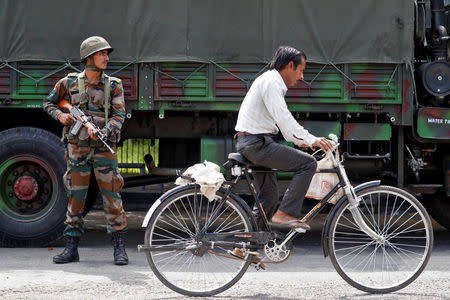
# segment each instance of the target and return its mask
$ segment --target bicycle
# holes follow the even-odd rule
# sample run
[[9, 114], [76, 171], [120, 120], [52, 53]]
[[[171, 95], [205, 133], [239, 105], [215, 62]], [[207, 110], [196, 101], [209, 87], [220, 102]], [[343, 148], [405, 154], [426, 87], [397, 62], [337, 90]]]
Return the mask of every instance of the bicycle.
[[[144, 245], [138, 245], [138, 250], [146, 253], [148, 262], [156, 277], [170, 289], [187, 296], [211, 296], [227, 290], [241, 278], [260, 250], [265, 255], [263, 262], [281, 263], [288, 259], [293, 249], [292, 240], [306, 230], [299, 228], [292, 228], [287, 231], [276, 231], [272, 229], [265, 214], [250, 176], [251, 172], [274, 172], [278, 171], [255, 166], [238, 153], [230, 153], [224, 167], [230, 169], [235, 177], [234, 181], [225, 181], [212, 202], [200, 193], [200, 187], [194, 183], [174, 188], [161, 196], [148, 212], [143, 224], [146, 228]], [[433, 233], [430, 218], [422, 205], [414, 196], [396, 187], [380, 185], [380, 180], [371, 181], [352, 187], [338, 153], [339, 144], [335, 143], [332, 156], [333, 168], [320, 170], [320, 173], [336, 173], [340, 182], [300, 220], [304, 223], [321, 211], [332, 197], [341, 189], [345, 192], [329, 212], [322, 233], [322, 245], [325, 257], [330, 256], [332, 264], [341, 277], [355, 288], [370, 293], [389, 293], [405, 287], [417, 278], [424, 269], [430, 257], [433, 243]], [[233, 187], [244, 177], [263, 219], [263, 225], [259, 228], [250, 208], [242, 198], [232, 192]], [[230, 250], [238, 247], [245, 254], [242, 258], [235, 257]]]

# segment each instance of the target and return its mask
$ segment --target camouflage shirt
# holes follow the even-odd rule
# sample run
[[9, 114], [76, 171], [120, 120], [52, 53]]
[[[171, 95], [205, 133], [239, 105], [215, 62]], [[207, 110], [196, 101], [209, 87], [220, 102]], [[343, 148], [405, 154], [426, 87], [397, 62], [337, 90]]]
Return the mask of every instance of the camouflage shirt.
[[[82, 71], [81, 75], [85, 78], [85, 92], [89, 99], [86, 105], [85, 114], [91, 116], [93, 121], [109, 138], [111, 142], [116, 142], [119, 140], [121, 131], [125, 116], [125, 106], [123, 89], [121, 80], [110, 76], [111, 87], [110, 104], [108, 122], [105, 127], [105, 110], [104, 105], [105, 101], [104, 92], [105, 74], [102, 72], [101, 80], [95, 85], [90, 83]], [[72, 105], [76, 106], [80, 105], [81, 99], [78, 86], [78, 79], [76, 74], [70, 74], [57, 82], [54, 88], [51, 92], [44, 100], [43, 107], [46, 112], [55, 119], [63, 112], [56, 104], [63, 99], [69, 101]], [[82, 131], [79, 135], [87, 134], [86, 130]], [[67, 125], [64, 132], [68, 132], [68, 127]]]

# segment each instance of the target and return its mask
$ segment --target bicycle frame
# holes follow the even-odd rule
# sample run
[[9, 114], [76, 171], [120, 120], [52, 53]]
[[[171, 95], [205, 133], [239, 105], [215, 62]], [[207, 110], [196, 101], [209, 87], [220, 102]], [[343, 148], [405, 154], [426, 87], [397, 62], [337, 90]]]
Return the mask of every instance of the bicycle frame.
[[[344, 168], [341, 162], [335, 159], [334, 155], [331, 155], [334, 168], [330, 169], [319, 169], [320, 173], [336, 173], [340, 181], [327, 194], [324, 198], [319, 201], [301, 220], [301, 222], [306, 222], [318, 214], [323, 208], [329, 199], [341, 188], [343, 188], [345, 195], [350, 203], [349, 209], [353, 216], [355, 221], [362, 231], [379, 243], [384, 244], [385, 240], [367, 225], [358, 209], [360, 199], [356, 196], [355, 188], [351, 185]], [[258, 197], [256, 189], [250, 176], [250, 172], [277, 172], [277, 170], [270, 171], [261, 171], [256, 168], [254, 169], [249, 169], [244, 167], [240, 167], [242, 172], [238, 172], [237, 178], [232, 183], [228, 181], [229, 187], [222, 201], [224, 201], [229, 194], [234, 186], [244, 177], [251, 192], [264, 223], [265, 231], [271, 232], [268, 219], [262, 206], [261, 200]], [[288, 234], [283, 244], [295, 237], [299, 233], [292, 229]], [[337, 151], [337, 144], [332, 151]]]

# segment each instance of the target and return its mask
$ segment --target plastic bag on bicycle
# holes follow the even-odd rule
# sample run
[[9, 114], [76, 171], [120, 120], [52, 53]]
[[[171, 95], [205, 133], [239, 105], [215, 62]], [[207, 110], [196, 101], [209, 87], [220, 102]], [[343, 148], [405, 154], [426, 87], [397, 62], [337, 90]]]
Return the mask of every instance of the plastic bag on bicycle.
[[[324, 169], [333, 169], [332, 151], [326, 153], [324, 158], [318, 161], [316, 174], [312, 177], [311, 183], [305, 197], [312, 198], [317, 200], [321, 200], [339, 183], [339, 179], [336, 173], [321, 173], [317, 171]], [[344, 191], [341, 187], [327, 202], [334, 204], [344, 195]], [[336, 149], [335, 154], [336, 160], [339, 160], [339, 153]]]

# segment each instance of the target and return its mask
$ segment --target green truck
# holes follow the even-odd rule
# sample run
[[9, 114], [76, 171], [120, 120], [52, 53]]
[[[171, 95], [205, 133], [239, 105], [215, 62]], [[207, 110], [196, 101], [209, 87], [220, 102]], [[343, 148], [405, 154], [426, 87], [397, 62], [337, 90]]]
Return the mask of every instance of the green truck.
[[[356, 0], [288, 0], [284, 1], [254, 0], [203, 1], [199, 0], [110, 1], [0, 0], [0, 246], [46, 245], [61, 237], [67, 202], [62, 179], [65, 170], [64, 147], [60, 139], [62, 126], [43, 112], [42, 101], [61, 77], [83, 69], [79, 56], [79, 45], [87, 36], [98, 35], [105, 37], [115, 49], [107, 73], [122, 79], [125, 92], [127, 116], [122, 135], [123, 144], [136, 139], [154, 145], [146, 160], [150, 173], [126, 177], [126, 187], [166, 182], [173, 179], [174, 169], [183, 168], [204, 160], [222, 163], [233, 149], [234, 127], [241, 102], [254, 79], [267, 70], [275, 49], [280, 45], [288, 45], [304, 50], [308, 58], [305, 80], [287, 92], [287, 103], [295, 118], [315, 135], [338, 134], [347, 172], [353, 180], [380, 179], [418, 195], [437, 222], [450, 229], [450, 124], [449, 1], [375, 0], [360, 1]], [[94, 185], [88, 194], [89, 203], [98, 196]], [[128, 161], [121, 161], [122, 167], [135, 166]]]

